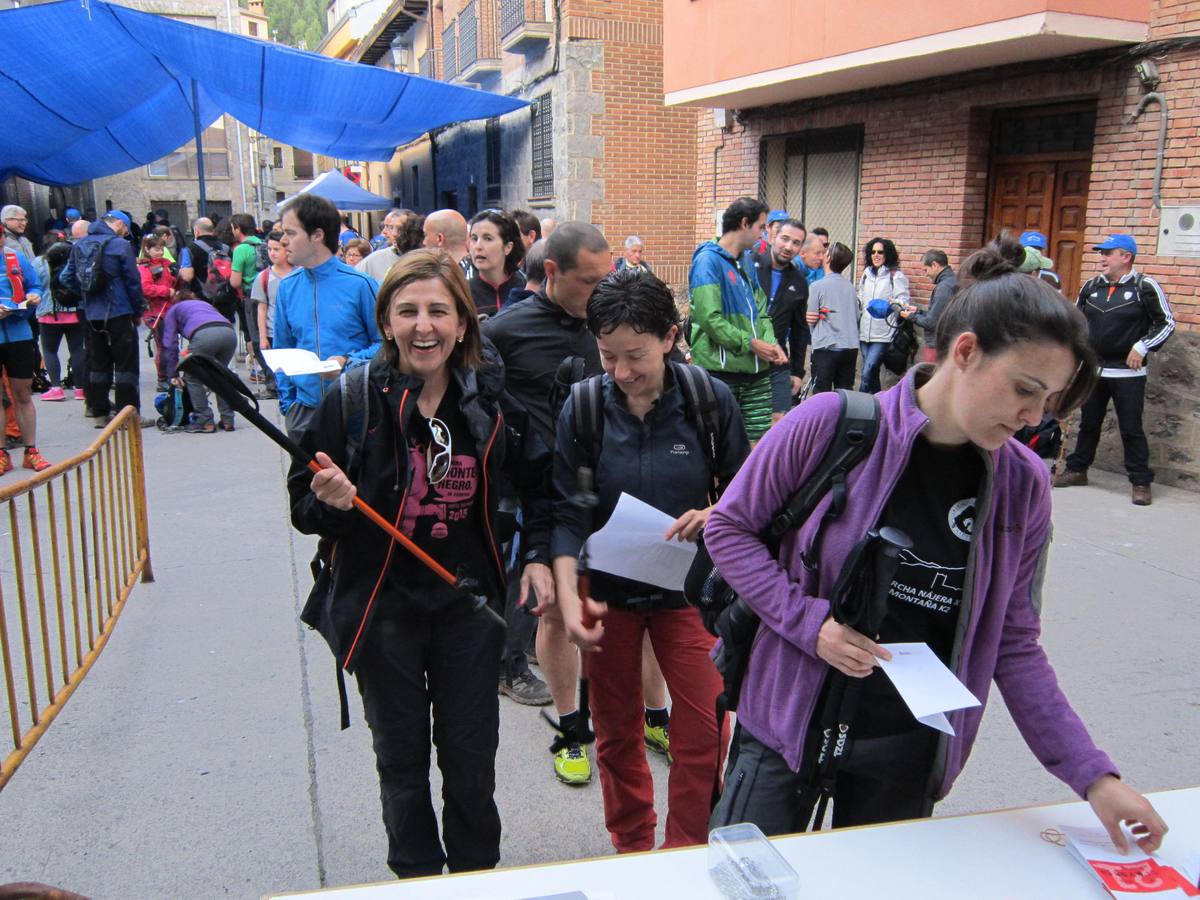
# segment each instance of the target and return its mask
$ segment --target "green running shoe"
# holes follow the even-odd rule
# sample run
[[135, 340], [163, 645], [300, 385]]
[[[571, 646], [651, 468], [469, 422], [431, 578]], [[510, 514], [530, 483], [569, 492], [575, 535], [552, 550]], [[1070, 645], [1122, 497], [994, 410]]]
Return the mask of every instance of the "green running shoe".
[[644, 738], [646, 747], [653, 752], [667, 756], [669, 763], [671, 760], [669, 746], [669, 725], [655, 726], [644, 723]]
[[565, 745], [554, 755], [554, 768], [557, 779], [567, 785], [583, 785], [590, 782], [592, 775], [591, 765], [588, 757], [582, 746], [576, 741]]

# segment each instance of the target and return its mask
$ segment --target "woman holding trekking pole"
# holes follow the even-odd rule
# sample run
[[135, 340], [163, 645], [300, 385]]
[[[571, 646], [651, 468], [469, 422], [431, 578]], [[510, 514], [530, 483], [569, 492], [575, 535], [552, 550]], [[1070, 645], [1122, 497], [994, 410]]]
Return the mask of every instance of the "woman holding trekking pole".
[[[830, 443], [838, 417], [837, 394], [814, 396], [767, 434], [718, 503], [707, 522], [705, 542], [723, 576], [761, 619], [741, 693], [739, 730], [712, 826], [750, 820], [770, 835], [804, 830], [816, 795], [811, 790], [829, 686], [847, 678], [858, 683], [858, 707], [848, 734], [853, 745], [832, 781], [833, 827], [926, 817], [950, 789], [966, 761], [981, 722], [983, 706], [949, 713], [954, 737], [917, 723], [875, 662], [891, 657], [880, 643], [925, 642], [983, 704], [994, 679], [1030, 748], [1047, 769], [1087, 800], [1118, 846], [1125, 846], [1119, 823], [1128, 822], [1144, 851], [1157, 849], [1167, 828], [1147, 800], [1120, 780], [1116, 766], [1095, 744], [1064, 696], [1040, 642], [1040, 589], [1050, 534], [1050, 485], [1045, 465], [1011, 436], [1050, 409], [1063, 417], [1088, 395], [1096, 371], [1083, 316], [1048, 285], [1017, 273], [999, 241], [972, 255], [963, 265], [964, 285], [945, 308], [937, 327], [937, 363], [914, 368], [900, 384], [878, 396], [882, 414], [872, 451], [847, 476], [845, 509], [822, 527], [828, 496], [802, 525], [784, 535], [777, 561], [758, 535], [808, 477]], [[894, 526], [911, 538], [887, 590], [887, 611], [878, 634], [860, 634], [830, 616], [832, 590], [852, 546], [878, 526]]]
[[[507, 536], [498, 506], [501, 479], [512, 479], [525, 509], [525, 567], [521, 582], [522, 603], [531, 587], [544, 597], [553, 589], [548, 561], [549, 504], [541, 492], [550, 464], [549, 449], [521, 437], [530, 431], [503, 391], [503, 371], [484, 359], [476, 311], [462, 269], [445, 253], [416, 249], [395, 264], [379, 288], [375, 320], [385, 341], [369, 365], [348, 371], [325, 396], [302, 443], [323, 469], [315, 475], [301, 462], [294, 463], [289, 479], [293, 523], [300, 531], [324, 537], [324, 567], [301, 618], [324, 634], [342, 670], [355, 674], [377, 760], [389, 865], [399, 878], [489, 868], [499, 860], [500, 821], [494, 797], [499, 715], [496, 681], [503, 641], [504, 565], [498, 549]], [[355, 497], [365, 501], [432, 559], [434, 566], [410, 553], [352, 507]], [[430, 739], [444, 780], [441, 839], [430, 793]], [[451, 587], [436, 569], [452, 572], [460, 584]]]

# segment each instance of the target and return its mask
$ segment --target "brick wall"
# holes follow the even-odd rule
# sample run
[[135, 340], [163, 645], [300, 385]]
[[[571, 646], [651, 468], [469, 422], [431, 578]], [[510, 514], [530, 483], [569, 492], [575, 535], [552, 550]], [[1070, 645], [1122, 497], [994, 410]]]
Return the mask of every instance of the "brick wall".
[[[1146, 424], [1160, 479], [1200, 488], [1200, 421], [1193, 391], [1200, 382], [1200, 267], [1197, 260], [1156, 256], [1159, 215], [1151, 200], [1160, 111], [1154, 104], [1134, 123], [1127, 122], [1143, 93], [1129, 57], [1095, 55], [979, 71], [947, 79], [875, 89], [869, 92], [744, 111], [727, 131], [715, 127], [711, 110], [698, 110], [696, 214], [693, 240], [712, 237], [714, 217], [738, 194], [758, 195], [759, 145], [763, 137], [854, 124], [864, 129], [857, 243], [879, 233], [896, 241], [916, 299], [924, 301], [931, 286], [918, 267], [921, 253], [932, 246], [946, 250], [955, 266], [985, 239], [991, 113], [996, 108], [1092, 98], [1098, 105], [1086, 234], [1089, 242], [1115, 230], [1133, 234], [1139, 242], [1138, 268], [1160, 279], [1171, 300], [1180, 329], [1169, 347], [1153, 359]], [[1155, 52], [1170, 110], [1162, 186], [1163, 204], [1200, 203], [1200, 49], [1167, 46]], [[1196, 31], [1200, 2], [1160, 2], [1151, 20], [1152, 40]], [[1120, 469], [1119, 442], [1110, 421], [1098, 464]], [[1095, 254], [1084, 253], [1083, 278], [1089, 277], [1095, 266]]]
[[603, 105], [572, 110], [573, 116], [590, 116], [590, 134], [599, 141], [603, 151], [590, 160], [591, 173], [600, 191], [591, 203], [591, 221], [603, 230], [618, 254], [626, 237], [636, 234], [646, 242], [646, 257], [660, 277], [673, 284], [684, 284], [693, 244], [691, 223], [695, 145], [695, 112], [664, 107], [662, 89], [662, 3], [629, 0], [572, 0], [565, 6], [565, 33], [572, 42], [590, 42], [602, 51], [601, 61], [591, 71], [591, 94]]

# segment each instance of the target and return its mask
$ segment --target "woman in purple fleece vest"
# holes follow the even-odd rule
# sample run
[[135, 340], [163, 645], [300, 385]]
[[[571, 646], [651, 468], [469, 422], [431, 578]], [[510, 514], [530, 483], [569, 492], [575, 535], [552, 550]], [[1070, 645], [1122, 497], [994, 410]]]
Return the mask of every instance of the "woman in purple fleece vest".
[[[1122, 782], [1113, 763], [1094, 743], [1066, 699], [1040, 643], [1040, 587], [1050, 535], [1050, 484], [1045, 464], [1011, 437], [1020, 427], [1038, 423], [1046, 409], [1063, 417], [1088, 395], [1096, 371], [1083, 316], [1045, 283], [1019, 275], [1004, 258], [1004, 245], [992, 244], [963, 263], [964, 283], [937, 323], [937, 366], [919, 366], [898, 386], [880, 395], [881, 428], [870, 455], [847, 476], [848, 501], [843, 515], [822, 525], [828, 495], [805, 524], [784, 537], [777, 561], [760, 538], [766, 525], [818, 465], [837, 425], [839, 400], [833, 392], [810, 399], [767, 433], [715, 507], [705, 529], [706, 544], [721, 572], [761, 619], [741, 694], [738, 731], [712, 827], [749, 820], [771, 835], [804, 829], [813, 799], [799, 797], [815, 763], [822, 700], [834, 669], [861, 682], [861, 699], [851, 732], [853, 746], [832, 790], [834, 827], [929, 816], [961, 771], [979, 728], [983, 706], [949, 713], [953, 737], [916, 722], [875, 662], [890, 655], [879, 643], [925, 642], [983, 704], [994, 680], [1024, 738], [1042, 764], [1089, 802], [1118, 845], [1125, 846], [1119, 823], [1127, 820], [1147, 853], [1157, 848], [1167, 827], [1145, 798]], [[867, 531], [881, 524], [896, 526], [913, 538], [889, 590], [887, 615], [878, 635], [866, 636], [833, 621], [828, 600], [849, 551]]]

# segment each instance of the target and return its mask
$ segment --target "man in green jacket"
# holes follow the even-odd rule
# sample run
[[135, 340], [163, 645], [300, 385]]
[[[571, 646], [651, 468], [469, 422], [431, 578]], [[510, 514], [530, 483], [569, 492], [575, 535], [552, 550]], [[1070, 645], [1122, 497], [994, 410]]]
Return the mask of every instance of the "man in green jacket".
[[766, 297], [745, 258], [759, 236], [768, 214], [767, 204], [745, 196], [730, 205], [722, 216], [722, 237], [699, 245], [694, 252], [688, 281], [692, 325], [690, 338], [692, 361], [729, 385], [741, 409], [748, 438], [755, 443], [771, 425], [772, 414], [770, 364], [786, 365], [788, 357], [775, 340]]

